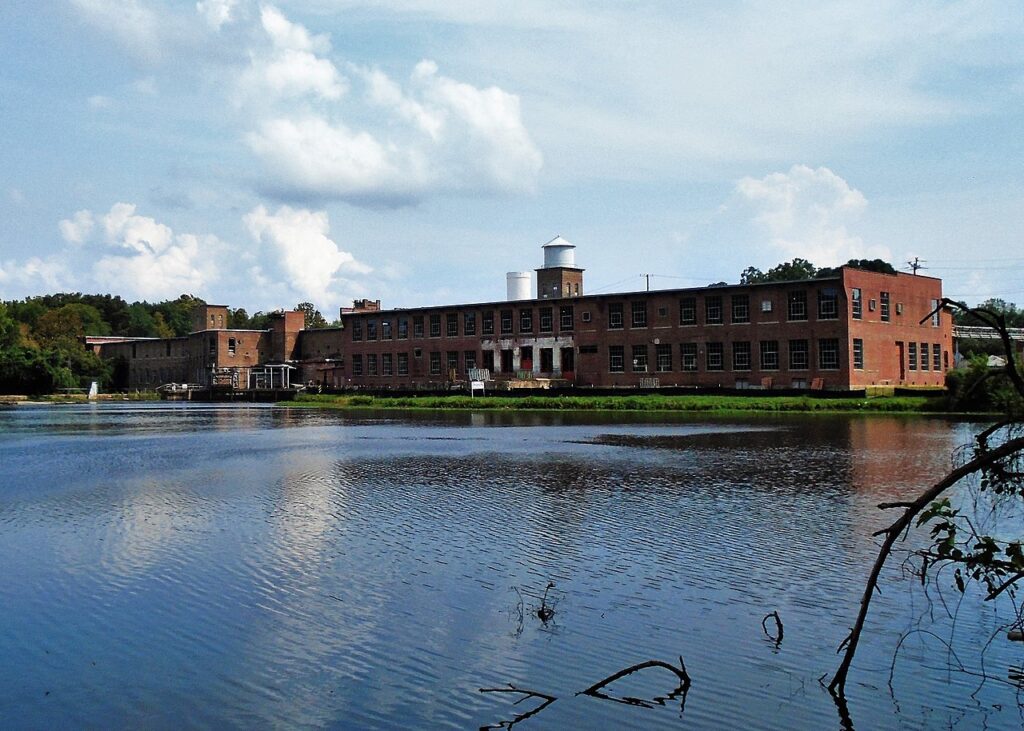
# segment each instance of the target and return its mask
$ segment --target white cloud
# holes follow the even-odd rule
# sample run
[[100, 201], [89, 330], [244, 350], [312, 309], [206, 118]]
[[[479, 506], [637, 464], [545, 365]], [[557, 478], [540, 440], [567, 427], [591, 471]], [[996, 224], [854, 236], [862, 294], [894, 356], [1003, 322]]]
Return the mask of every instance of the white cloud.
[[80, 210], [75, 213], [71, 219], [64, 219], [59, 222], [59, 229], [64, 240], [73, 244], [81, 244], [88, 238], [92, 231], [95, 223], [91, 211], [87, 210]]
[[158, 89], [155, 78], [151, 76], [138, 79], [131, 84], [131, 89], [138, 93], [150, 96], [156, 96], [158, 93]]
[[[338, 295], [333, 289], [344, 275], [369, 273], [371, 269], [357, 261], [352, 254], [342, 250], [329, 236], [329, 221], [326, 213], [282, 206], [272, 215], [264, 206], [258, 206], [245, 216], [243, 220], [254, 240], [267, 245], [280, 267], [282, 277], [289, 288], [299, 299], [307, 299], [322, 307], [333, 306]], [[260, 276], [269, 277], [263, 268]]]
[[321, 100], [338, 100], [348, 90], [348, 82], [329, 59], [318, 57], [315, 52], [329, 52], [330, 46], [327, 36], [312, 36], [305, 27], [291, 22], [275, 8], [268, 6], [261, 9], [260, 20], [264, 35], [269, 43], [267, 47], [249, 49], [250, 63], [239, 83], [241, 97], [250, 104], [261, 107], [279, 100], [287, 100], [308, 95]]
[[219, 30], [225, 23], [232, 21], [232, 11], [237, 4], [237, 0], [199, 0], [196, 4], [196, 10], [206, 21], [212, 29]]
[[756, 210], [755, 223], [770, 236], [771, 243], [787, 257], [802, 257], [820, 266], [833, 266], [854, 258], [874, 258], [891, 259], [891, 252], [885, 246], [869, 246], [859, 237], [849, 232], [846, 226], [860, 218], [868, 204], [863, 194], [825, 166], [814, 169], [804, 165], [795, 165], [787, 172], [773, 173], [759, 179], [748, 177], [741, 179], [736, 186], [737, 193]]
[[100, 257], [92, 268], [92, 276], [99, 285], [121, 294], [147, 299], [159, 299], [173, 297], [183, 293], [203, 292], [218, 276], [216, 260], [223, 245], [216, 237], [209, 235], [175, 234], [171, 228], [149, 217], [136, 215], [136, 205], [117, 202], [106, 215], [97, 217], [107, 245], [117, 251]]
[[87, 101], [90, 108], [95, 110], [104, 109], [111, 107], [113, 102], [110, 97], [103, 95], [94, 95], [89, 97]]
[[67, 289], [67, 285], [72, 279], [71, 274], [66, 264], [60, 256], [51, 256], [42, 257], [32, 257], [22, 262], [11, 260], [0, 262], [0, 282], [8, 286], [16, 284], [31, 291], [47, 290], [52, 292]]
[[246, 138], [251, 148], [262, 161], [273, 182], [267, 188], [292, 197], [322, 199], [338, 198], [356, 202], [390, 203], [414, 201], [435, 194], [455, 191], [477, 193], [533, 192], [543, 159], [523, 124], [518, 97], [496, 87], [480, 88], [439, 75], [435, 63], [424, 60], [415, 66], [406, 90], [378, 69], [356, 69], [359, 78], [364, 81], [374, 130], [355, 130], [339, 119], [332, 122], [329, 114], [310, 111], [280, 115], [264, 121]]
[[161, 57], [163, 48], [162, 30], [165, 26], [161, 17], [153, 7], [138, 0], [72, 0], [72, 4], [79, 10], [86, 19], [114, 37], [133, 54], [147, 61], [156, 61]]

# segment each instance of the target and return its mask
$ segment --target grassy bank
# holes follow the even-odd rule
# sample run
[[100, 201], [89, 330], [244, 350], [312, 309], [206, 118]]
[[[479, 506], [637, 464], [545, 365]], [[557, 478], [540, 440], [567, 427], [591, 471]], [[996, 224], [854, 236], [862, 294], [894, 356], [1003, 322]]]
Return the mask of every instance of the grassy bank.
[[861, 413], [935, 413], [947, 410], [945, 399], [940, 396], [914, 396], [863, 398], [819, 398], [807, 396], [646, 395], [586, 396], [469, 397], [462, 395], [436, 395], [385, 397], [365, 395], [334, 395], [300, 394], [291, 406], [342, 408], [492, 410], [662, 411], [689, 412], [727, 412], [731, 411]]
[[[75, 393], [73, 394], [48, 394], [31, 396], [25, 395], [0, 395], [0, 404], [11, 405], [22, 403], [37, 403], [64, 404], [85, 403], [89, 401], [86, 393]], [[97, 396], [96, 401], [155, 401], [160, 399], [159, 395], [154, 391], [135, 391], [126, 393], [102, 393]]]

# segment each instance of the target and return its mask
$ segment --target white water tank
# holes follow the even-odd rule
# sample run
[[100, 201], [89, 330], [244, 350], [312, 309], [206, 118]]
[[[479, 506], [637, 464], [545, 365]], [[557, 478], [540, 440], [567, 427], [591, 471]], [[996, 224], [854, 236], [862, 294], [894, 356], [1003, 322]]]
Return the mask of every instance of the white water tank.
[[561, 267], [575, 268], [574, 255], [575, 246], [560, 236], [556, 236], [555, 238], [543, 245], [544, 255], [544, 268]]
[[507, 292], [507, 301], [513, 301], [526, 300], [531, 299], [531, 277], [530, 272], [521, 272], [509, 272], [506, 274]]

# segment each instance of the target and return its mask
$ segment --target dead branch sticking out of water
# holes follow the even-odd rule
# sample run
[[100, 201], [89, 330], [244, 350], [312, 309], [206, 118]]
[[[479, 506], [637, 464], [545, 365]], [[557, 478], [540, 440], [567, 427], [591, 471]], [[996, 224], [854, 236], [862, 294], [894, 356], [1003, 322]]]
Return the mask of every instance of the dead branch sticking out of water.
[[536, 612], [538, 617], [545, 626], [554, 616], [554, 605], [549, 606], [547, 603], [548, 594], [551, 589], [555, 587], [555, 583], [550, 581], [549, 581], [546, 587], [543, 595], [541, 605]]
[[[667, 701], [681, 698], [680, 713], [684, 708], [686, 695], [691, 684], [691, 680], [686, 670], [682, 657], [679, 656], [680, 668], [659, 660], [651, 660], [634, 665], [619, 671], [575, 695], [587, 695], [598, 698], [640, 707], [653, 708], [655, 704], [664, 706]], [[653, 698], [649, 701], [632, 697], [616, 697], [608, 695], [600, 691], [610, 684], [622, 678], [649, 667], [659, 667], [667, 669], [676, 675], [680, 682], [676, 688], [666, 696]]]
[[[650, 708], [667, 705], [667, 702], [680, 698], [680, 715], [684, 711], [686, 696], [691, 684], [691, 680], [686, 670], [684, 661], [680, 655], [678, 668], [668, 663], [658, 660], [650, 660], [629, 667], [614, 673], [575, 695], [584, 695], [637, 707]], [[679, 681], [679, 685], [666, 696], [655, 696], [649, 700], [632, 697], [618, 697], [602, 692], [605, 687], [626, 676], [651, 667], [659, 667], [671, 671]], [[512, 719], [493, 724], [481, 726], [479, 731], [490, 731], [498, 729], [510, 729], [516, 724], [539, 713], [557, 700], [557, 697], [537, 691], [517, 687], [510, 683], [507, 687], [491, 688], [479, 688], [480, 693], [506, 693], [522, 695], [513, 705], [531, 698], [542, 699], [544, 702], [529, 711], [519, 714]]]
[[[780, 616], [776, 610], [764, 616], [761, 623], [764, 634], [774, 643], [776, 648], [779, 648], [782, 642], [784, 634], [784, 629]], [[774, 636], [768, 628], [767, 622], [770, 618], [774, 618], [776, 629]]]
[[511, 682], [506, 688], [479, 688], [480, 693], [507, 693], [518, 694], [523, 696], [515, 701], [513, 706], [530, 698], [543, 699], [544, 702], [529, 711], [519, 714], [510, 721], [502, 721], [495, 725], [480, 726], [480, 731], [488, 731], [496, 729], [510, 729], [517, 723], [535, 715], [557, 700], [556, 697], [533, 690], [517, 688]]

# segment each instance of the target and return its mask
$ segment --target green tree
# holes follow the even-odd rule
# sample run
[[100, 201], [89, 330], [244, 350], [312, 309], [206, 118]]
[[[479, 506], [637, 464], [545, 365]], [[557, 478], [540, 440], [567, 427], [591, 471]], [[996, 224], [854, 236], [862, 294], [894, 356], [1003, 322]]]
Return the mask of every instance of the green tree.
[[819, 270], [812, 263], [802, 258], [795, 258], [791, 261], [779, 264], [765, 272], [763, 272], [755, 267], [749, 267], [742, 272], [740, 282], [742, 284], [756, 284], [769, 282], [794, 281], [814, 278]]
[[154, 313], [159, 312], [175, 336], [183, 336], [189, 334], [192, 330], [192, 314], [195, 307], [205, 303], [203, 299], [187, 294], [183, 294], [176, 299], [159, 303], [154, 306]]
[[20, 339], [20, 329], [19, 324], [9, 313], [5, 304], [0, 301], [0, 349], [8, 348], [17, 345]]
[[70, 303], [49, 311], [37, 320], [33, 333], [42, 345], [79, 339], [86, 335], [110, 335], [110, 328], [95, 307], [81, 303]]
[[307, 329], [322, 328], [327, 327], [327, 321], [323, 316], [315, 307], [311, 302], [302, 302], [295, 305], [295, 310], [304, 312], [304, 327]]

